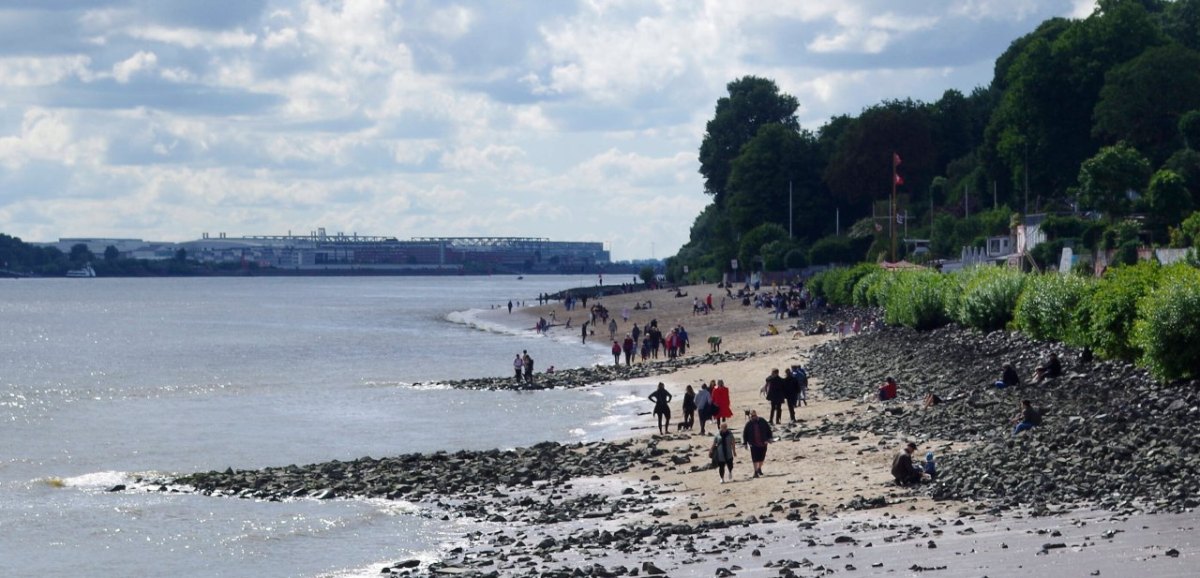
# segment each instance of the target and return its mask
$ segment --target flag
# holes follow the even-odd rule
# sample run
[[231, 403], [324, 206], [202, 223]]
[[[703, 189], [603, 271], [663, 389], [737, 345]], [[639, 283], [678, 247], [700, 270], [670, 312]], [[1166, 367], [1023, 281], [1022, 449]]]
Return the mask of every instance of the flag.
[[901, 159], [897, 153], [893, 153], [893, 164], [895, 168], [901, 164]]
[[904, 220], [905, 218], [903, 214], [896, 214], [896, 220], [897, 224], [904, 224]]
[[895, 183], [897, 186], [905, 184], [901, 176], [897, 174], [896, 176], [895, 174]]

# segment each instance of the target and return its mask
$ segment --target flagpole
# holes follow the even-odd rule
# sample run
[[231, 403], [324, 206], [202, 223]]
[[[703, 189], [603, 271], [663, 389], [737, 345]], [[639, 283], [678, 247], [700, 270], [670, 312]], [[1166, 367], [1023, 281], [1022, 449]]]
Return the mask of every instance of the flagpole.
[[896, 159], [899, 157], [893, 151], [891, 203], [890, 216], [889, 223], [891, 239], [891, 261], [896, 263], [896, 229], [895, 225], [896, 217], [896, 189], [897, 185], [896, 178], [896, 170], [897, 166]]

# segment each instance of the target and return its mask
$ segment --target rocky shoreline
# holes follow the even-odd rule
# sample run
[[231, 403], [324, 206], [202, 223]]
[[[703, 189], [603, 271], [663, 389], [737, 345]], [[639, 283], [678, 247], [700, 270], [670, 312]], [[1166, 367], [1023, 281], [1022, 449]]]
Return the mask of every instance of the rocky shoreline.
[[[399, 576], [539, 576], [543, 577], [681, 575], [735, 576], [746, 571], [784, 576], [818, 576], [865, 570], [869, 574], [964, 569], [959, 561], [967, 549], [993, 564], [1011, 557], [1009, 541], [1036, 557], [1055, 552], [1083, 552], [1098, 541], [1119, 541], [1121, 532], [1137, 533], [1129, 517], [1141, 512], [1189, 512], [1198, 504], [1191, 483], [1200, 471], [1200, 436], [1190, 424], [1200, 413], [1197, 383], [1156, 384], [1145, 372], [1126, 364], [1087, 360], [1082, 352], [1004, 332], [983, 335], [954, 327], [923, 333], [890, 328], [827, 342], [806, 351], [817, 404], [862, 399], [887, 374], [901, 381], [901, 399], [890, 403], [846, 401], [819, 420], [786, 424], [778, 429], [780, 443], [811, 444], [820, 439], [844, 444], [836, 453], [890, 455], [895, 439], [953, 444], [954, 450], [940, 455], [941, 479], [915, 490], [890, 486], [827, 509], [803, 498], [803, 487], [780, 487], [780, 496], [763, 507], [744, 507], [731, 500], [711, 511], [689, 501], [692, 475], [711, 477], [702, 447], [688, 433], [584, 444], [545, 443], [513, 450], [444, 452], [261, 469], [215, 471], [143, 483], [151, 489], [261, 500], [358, 498], [401, 500], [418, 503], [424, 516], [474, 521], [495, 529], [465, 535], [468, 545], [448, 550], [434, 563], [410, 558], [385, 565], [378, 573]], [[627, 367], [600, 366], [539, 375], [534, 389], [569, 387], [667, 374], [683, 368], [725, 363], [744, 369], [754, 366], [756, 352], [711, 354]], [[1014, 362], [1024, 378], [1049, 350], [1059, 353], [1066, 374], [1045, 384], [998, 390], [991, 387], [1003, 362]], [[912, 504], [922, 493], [943, 501], [962, 501], [956, 516], [903, 520], [895, 515], [897, 504]], [[1023, 396], [1046, 410], [1045, 425], [1012, 440], [1008, 419]], [[1072, 531], [1065, 522], [1036, 522], [1042, 514], [1065, 514], [1081, 504], [1109, 511], [1091, 522], [1111, 525], [1104, 533], [1090, 531], [1075, 513]], [[481, 379], [439, 383], [463, 389], [527, 389], [512, 379]], [[948, 402], [930, 409], [920, 406], [924, 392], [934, 391]], [[1144, 547], [1171, 559], [1179, 551], [1156, 543]], [[872, 521], [840, 518], [885, 507]], [[933, 550], [946, 542], [963, 545], [960, 551]], [[975, 537], [976, 531], [991, 533], [990, 543]], [[776, 484], [802, 483], [801, 479], [781, 478]]]
[[[873, 404], [869, 411], [824, 429], [849, 433], [864, 431], [913, 439], [964, 442], [964, 449], [942, 456], [939, 466], [944, 475], [927, 489], [935, 499], [982, 500], [1001, 510], [1025, 505], [1040, 509], [1087, 504], [1115, 510], [1135, 509], [1176, 512], [1200, 506], [1200, 489], [1193, 485], [1200, 473], [1200, 430], [1194, 426], [1200, 414], [1200, 384], [1194, 381], [1160, 385], [1145, 371], [1126, 363], [1091, 360], [1083, 352], [1058, 344], [1035, 342], [1020, 334], [1004, 332], [985, 334], [954, 327], [928, 332], [891, 328], [825, 344], [813, 350], [810, 365], [811, 373], [823, 381], [822, 393], [830, 398], [859, 399], [889, 374], [902, 384], [898, 401]], [[1044, 412], [1044, 425], [1014, 438], [1009, 419], [1017, 412], [1020, 399], [1029, 399]], [[1034, 368], [1050, 351], [1056, 352], [1064, 364], [1064, 376], [1037, 384], [1029, 384]], [[1019, 388], [994, 389], [1003, 362], [1012, 362], [1026, 383]], [[937, 406], [923, 409], [921, 402], [925, 392], [933, 392], [948, 401]]]
[[597, 365], [590, 367], [557, 370], [553, 373], [536, 373], [533, 384], [510, 377], [494, 377], [415, 383], [413, 387], [432, 386], [443, 386], [459, 389], [482, 390], [519, 390], [523, 391], [581, 387], [609, 382], [637, 379], [668, 374], [684, 368], [740, 361], [752, 358], [755, 352], [708, 352], [704, 353], [629, 365]]

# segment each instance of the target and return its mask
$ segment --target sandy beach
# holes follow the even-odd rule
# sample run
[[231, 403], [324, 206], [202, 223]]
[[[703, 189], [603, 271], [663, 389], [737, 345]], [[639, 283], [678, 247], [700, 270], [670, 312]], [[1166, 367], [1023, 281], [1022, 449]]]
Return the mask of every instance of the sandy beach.
[[[669, 547], [638, 552], [578, 550], [553, 556], [552, 560], [635, 568], [647, 562], [671, 575], [708, 576], [824, 575], [847, 572], [863, 575], [1027, 576], [1054, 573], [1061, 576], [1195, 576], [1200, 563], [1192, 530], [1200, 519], [1193, 513], [1155, 515], [1062, 508], [1055, 517], [1035, 517], [1018, 511], [999, 516], [977, 503], [931, 499], [919, 490], [895, 486], [890, 474], [890, 462], [908, 439], [901, 432], [890, 438], [869, 433], [822, 435], [820, 425], [845, 421], [855, 415], [876, 410], [874, 401], [834, 401], [823, 396], [820, 376], [810, 379], [809, 404], [797, 408], [796, 421], [778, 425], [760, 478], [753, 478], [748, 451], [740, 448], [732, 482], [722, 484], [707, 463], [711, 436], [698, 431], [658, 434], [649, 415], [630, 425], [636, 442], [661, 451], [673, 459], [590, 482], [589, 491], [605, 488], [614, 495], [633, 491], [656, 495], [659, 503], [653, 515], [624, 520], [626, 524], [679, 525], [715, 523], [717, 527]], [[707, 337], [720, 335], [722, 351], [755, 353], [749, 360], [691, 367], [646, 380], [648, 396], [660, 380], [675, 397], [671, 408], [677, 413], [685, 387], [722, 378], [730, 388], [734, 415], [729, 426], [739, 436], [751, 408], [765, 418], [770, 407], [759, 391], [770, 370], [805, 363], [812, 346], [842, 337], [797, 335], [790, 327], [796, 320], [773, 320], [770, 313], [727, 298], [722, 311], [716, 286], [681, 287], [687, 298], [666, 290], [607, 296], [599, 300], [618, 321], [617, 340], [636, 325], [643, 328], [653, 319], [664, 329], [683, 324], [694, 347], [688, 354], [708, 351]], [[568, 314], [556, 303], [513, 311], [533, 322], [552, 313], [560, 323], [570, 315], [576, 328], [587, 313], [582, 308]], [[564, 538], [588, 526], [569, 525], [528, 529], [529, 534]], [[956, 451], [953, 443], [924, 439], [917, 456], [931, 450], [940, 456]], [[712, 292], [715, 310], [707, 315], [693, 315], [693, 295], [704, 301]], [[598, 327], [591, 339], [610, 344], [607, 327]], [[761, 335], [772, 321], [780, 331], [778, 335]], [[847, 505], [872, 501], [874, 506], [859, 511]], [[876, 383], [862, 383], [864, 394], [875, 391]], [[650, 299], [651, 309], [633, 309]], [[732, 520], [733, 528], [719, 527]]]
[[[524, 390], [551, 387], [638, 387], [648, 397], [660, 381], [673, 394], [671, 431], [658, 433], [648, 398], [615, 438], [579, 444], [548, 440], [527, 448], [398, 456], [261, 469], [202, 473], [144, 484], [146, 491], [187, 491], [260, 500], [367, 498], [409, 501], [432, 519], [461, 519], [477, 528], [433, 559], [398, 560], [370, 570], [373, 575], [573, 578], [580, 576], [825, 576], [844, 573], [866, 576], [1196, 576], [1199, 565], [1193, 481], [1165, 464], [1191, 465], [1191, 407], [1200, 401], [1134, 378], [1131, 366], [1076, 361], [1075, 370], [1054, 385], [998, 391], [987, 380], [1000, 359], [1031, 363], [1046, 345], [999, 333], [984, 336], [954, 329], [923, 334], [887, 329], [861, 335], [806, 335], [818, 321], [829, 325], [873, 314], [865, 311], [809, 311], [796, 318], [774, 321], [770, 312], [727, 299], [722, 311], [717, 287], [681, 287], [687, 298], [663, 290], [608, 296], [599, 300], [617, 320], [616, 339], [655, 320], [660, 328], [685, 327], [693, 344], [683, 360], [657, 360], [634, 368], [590, 367], [542, 373], [536, 388], [504, 375], [442, 383], [455, 388]], [[754, 477], [748, 450], [739, 447], [732, 477], [722, 484], [708, 456], [713, 434], [677, 430], [685, 387], [721, 379], [731, 391], [730, 429], [740, 438], [750, 410], [766, 418], [770, 406], [759, 391], [771, 371], [798, 364], [812, 368], [807, 402], [776, 426], [761, 477]], [[539, 318], [555, 319], [550, 338], [578, 340], [585, 309], [568, 312], [553, 304], [489, 312], [493, 322], [532, 328]], [[898, 487], [889, 471], [894, 456], [910, 441], [918, 444], [917, 461], [929, 450], [940, 458], [942, 478], [932, 485]], [[1088, 425], [1118, 428], [1154, 447], [1153, 467], [1139, 473], [1110, 467], [1110, 429], [1081, 429]], [[1034, 396], [1058, 407], [1057, 422], [1013, 440], [1007, 412], [1020, 396]], [[1120, 414], [1083, 392], [1090, 383], [1117, 379], [1148, 405], [1135, 415], [1122, 398], [1108, 398]], [[895, 370], [902, 384], [899, 398], [884, 404], [873, 397], [880, 380]], [[924, 408], [920, 400], [927, 387], [956, 395], [942, 407]], [[693, 296], [706, 300], [711, 290], [716, 308], [706, 316], [693, 314]], [[709, 354], [708, 338], [720, 336], [722, 355]], [[606, 325], [588, 339], [611, 345]], [[971, 494], [949, 494], [955, 481], [971, 485]], [[1099, 461], [1086, 461], [1071, 448], [1083, 448]], [[542, 368], [555, 364], [532, 348]], [[980, 499], [933, 499], [973, 494]], [[763, 335], [772, 321], [780, 332]]]

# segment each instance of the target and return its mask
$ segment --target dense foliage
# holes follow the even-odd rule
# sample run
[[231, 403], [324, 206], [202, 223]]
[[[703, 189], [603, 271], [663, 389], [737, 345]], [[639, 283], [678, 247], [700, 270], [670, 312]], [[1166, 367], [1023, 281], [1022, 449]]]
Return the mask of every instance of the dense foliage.
[[1086, 308], [1080, 307], [1081, 303], [1086, 301], [1094, 286], [1088, 279], [1072, 275], [1045, 274], [1029, 276], [1026, 281], [1022, 292], [1017, 302], [1014, 316], [1017, 328], [1036, 339], [1046, 341], [1061, 341], [1080, 346], [1087, 344]]
[[[956, 258], [964, 247], [982, 247], [989, 236], [1008, 235], [1022, 214], [1092, 211], [1079, 231], [1055, 235], [1035, 258], [1039, 267], [1058, 263], [1058, 248], [1074, 246], [1076, 254], [1118, 249], [1118, 262], [1129, 262], [1140, 244], [1195, 243], [1194, 235], [1184, 235], [1179, 225], [1200, 203], [1200, 113], [1200, 1], [1099, 0], [1093, 13], [1082, 19], [1053, 18], [1011, 44], [996, 61], [991, 82], [966, 94], [950, 89], [932, 103], [899, 98], [868, 107], [856, 116], [835, 116], [813, 133], [799, 127], [796, 115], [801, 103], [768, 79], [749, 76], [728, 83], [728, 94], [719, 98], [699, 150], [700, 170], [712, 202], [693, 223], [689, 242], [668, 263], [667, 276], [674, 280], [702, 277], [712, 279], [731, 271], [732, 259], [766, 271], [800, 264], [817, 265], [911, 258], [915, 243], [897, 243], [894, 256], [891, 237], [929, 239], [931, 252], [920, 258]], [[1101, 234], [1131, 214], [1145, 225], [1132, 237], [1099, 249]], [[747, 234], [767, 222], [788, 231], [788, 239], [747, 240]], [[899, 220], [889, 220], [894, 182]]]
[[884, 322], [922, 330], [934, 329], [952, 321], [983, 331], [1018, 329], [1039, 340], [1060, 341], [1091, 350], [1101, 358], [1137, 361], [1163, 380], [1200, 377], [1200, 270], [1195, 263], [1180, 263], [1165, 268], [1148, 261], [1134, 265], [1112, 267], [1099, 280], [1067, 274], [1022, 273], [1014, 269], [979, 266], [944, 275], [930, 268], [895, 272], [870, 264], [826, 270], [811, 278], [809, 288], [834, 306], [884, 307]]
[[1143, 352], [1140, 360], [1156, 376], [1163, 379], [1200, 377], [1200, 271], [1188, 265], [1178, 265], [1167, 268], [1163, 273], [1160, 283], [1138, 302], [1138, 317], [1134, 325], [1134, 342]]

